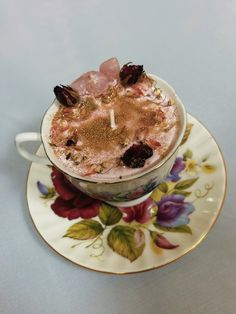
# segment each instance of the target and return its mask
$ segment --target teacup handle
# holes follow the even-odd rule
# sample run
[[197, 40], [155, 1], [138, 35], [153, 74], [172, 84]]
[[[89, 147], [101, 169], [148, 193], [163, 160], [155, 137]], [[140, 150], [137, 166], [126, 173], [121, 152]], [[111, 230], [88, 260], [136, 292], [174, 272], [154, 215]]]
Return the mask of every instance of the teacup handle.
[[45, 165], [52, 165], [48, 158], [44, 157], [38, 156], [27, 151], [25, 147], [24, 149], [23, 143], [25, 142], [40, 141], [41, 143], [41, 137], [40, 133], [34, 132], [24, 132], [26, 133], [21, 133], [16, 135], [15, 140], [16, 147], [20, 155], [26, 159], [32, 162], [34, 162]]

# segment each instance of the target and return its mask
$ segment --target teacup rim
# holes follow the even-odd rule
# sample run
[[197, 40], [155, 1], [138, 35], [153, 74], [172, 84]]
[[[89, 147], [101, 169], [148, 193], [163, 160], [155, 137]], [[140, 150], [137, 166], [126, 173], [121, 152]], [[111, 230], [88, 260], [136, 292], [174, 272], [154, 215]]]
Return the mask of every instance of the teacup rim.
[[182, 101], [177, 94], [173, 87], [163, 79], [153, 74], [146, 74], [158, 81], [160, 81], [170, 89], [181, 108], [183, 112], [183, 124], [175, 144], [172, 148], [166, 155], [165, 157], [151, 167], [146, 169], [144, 172], [140, 172], [123, 178], [107, 179], [90, 178], [76, 174], [69, 170], [62, 169], [59, 165], [59, 163], [57, 159], [54, 160], [48, 152], [47, 148], [51, 144], [45, 145], [43, 134], [44, 127], [46, 118], [50, 110], [53, 106], [57, 106], [56, 103], [56, 97], [51, 104], [45, 112], [41, 121], [40, 132], [41, 138], [45, 153], [52, 165], [65, 175], [77, 180], [84, 182], [98, 184], [115, 184], [128, 182], [137, 179], [139, 179], [162, 167], [176, 152], [181, 144], [186, 129], [187, 121], [187, 114], [186, 109]]

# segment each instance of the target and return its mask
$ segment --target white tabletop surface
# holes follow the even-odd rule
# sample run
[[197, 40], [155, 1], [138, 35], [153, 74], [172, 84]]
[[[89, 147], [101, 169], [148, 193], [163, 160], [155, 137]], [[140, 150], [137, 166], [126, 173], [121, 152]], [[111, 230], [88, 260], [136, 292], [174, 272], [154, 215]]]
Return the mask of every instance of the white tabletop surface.
[[[143, 1], [75, 0], [71, 1], [41, 0], [1, 0], [0, 5], [0, 131], [1, 150], [0, 175], [1, 194], [0, 207], [0, 310], [1, 314], [26, 313], [34, 314], [95, 313], [141, 313], [184, 313], [231, 314], [236, 313], [236, 210], [235, 204], [236, 170], [235, 128], [236, 110], [236, 0], [191, 0], [169, 1], [151, 0]], [[98, 67], [99, 63], [116, 55], [122, 64], [131, 61], [145, 65], [145, 69], [167, 80], [177, 91], [190, 113], [204, 123], [217, 140], [224, 154], [228, 171], [228, 188], [226, 200], [220, 218], [206, 239], [194, 250], [174, 263], [159, 269], [143, 273], [123, 276], [107, 275], [87, 270], [73, 264], [57, 254], [46, 245], [33, 226], [27, 209], [25, 185], [29, 164], [18, 155], [14, 145], [14, 138], [17, 133], [39, 130], [41, 118], [53, 98], [52, 89], [58, 83], [69, 82], [79, 74]]]

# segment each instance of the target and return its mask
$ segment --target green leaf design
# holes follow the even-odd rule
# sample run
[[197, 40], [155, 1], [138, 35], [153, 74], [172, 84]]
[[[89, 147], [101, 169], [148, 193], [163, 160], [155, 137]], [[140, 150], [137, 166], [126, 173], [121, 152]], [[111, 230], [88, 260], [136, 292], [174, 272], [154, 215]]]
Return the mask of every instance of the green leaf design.
[[189, 136], [191, 132], [191, 130], [193, 126], [193, 124], [189, 123], [188, 123], [183, 137], [182, 141], [180, 145], [182, 145], [187, 141]]
[[160, 224], [154, 223], [154, 226], [159, 229], [166, 232], [174, 232], [185, 233], [192, 234], [192, 232], [191, 228], [187, 225], [183, 225], [176, 227], [170, 228], [172, 227], [165, 227], [158, 225]]
[[113, 225], [119, 222], [122, 217], [122, 215], [121, 211], [117, 208], [113, 206], [109, 205], [105, 203], [102, 203], [102, 205], [100, 208], [99, 214], [99, 218], [103, 224], [109, 226], [109, 225]]
[[[155, 240], [159, 233], [155, 231], [149, 230], [150, 236], [153, 241], [155, 241]], [[154, 225], [156, 226], [155, 223]]]
[[103, 232], [104, 229], [100, 223], [94, 220], [90, 219], [86, 220], [83, 220], [73, 225], [69, 228], [64, 236], [64, 237], [68, 237], [73, 239], [82, 240], [92, 239], [94, 238]]
[[205, 156], [202, 160], [202, 162], [206, 162], [208, 160], [209, 156]]
[[110, 247], [114, 251], [120, 255], [128, 259], [132, 262], [142, 255], [145, 245], [145, 239], [144, 234], [142, 230], [137, 230], [134, 228], [127, 226], [116, 226], [114, 227], [113, 227], [108, 235], [107, 240]]
[[166, 182], [163, 182], [159, 184], [158, 187], [158, 188], [161, 192], [166, 193], [168, 192], [168, 184], [167, 186]]
[[186, 196], [186, 197], [191, 195], [192, 192], [181, 190], [175, 190], [171, 193], [176, 194]]
[[183, 154], [183, 160], [186, 161], [187, 159], [191, 159], [193, 155], [192, 151], [189, 149]]
[[40, 196], [41, 198], [46, 199], [50, 199], [54, 197], [56, 193], [55, 194], [55, 189], [53, 188], [48, 187], [48, 193], [45, 195]]
[[187, 189], [193, 185], [198, 179], [198, 177], [196, 178], [183, 180], [179, 182], [175, 185], [174, 189], [179, 190], [183, 190]]

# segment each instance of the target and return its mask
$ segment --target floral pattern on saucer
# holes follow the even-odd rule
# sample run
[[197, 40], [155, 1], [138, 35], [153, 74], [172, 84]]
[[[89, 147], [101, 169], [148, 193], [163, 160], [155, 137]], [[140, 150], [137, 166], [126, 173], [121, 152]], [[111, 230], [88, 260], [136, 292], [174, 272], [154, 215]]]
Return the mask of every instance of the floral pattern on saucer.
[[[63, 175], [57, 173], [52, 179], [53, 168], [35, 163], [31, 164], [27, 181], [27, 201], [32, 221], [36, 229], [48, 245], [57, 253], [77, 265], [96, 271], [115, 274], [124, 274], [141, 272], [161, 267], [175, 261], [196, 247], [210, 231], [220, 214], [226, 191], [226, 172], [223, 156], [217, 144], [212, 136], [202, 124], [188, 113], [189, 125], [176, 161], [170, 175], [153, 192], [150, 198], [141, 205], [127, 208], [115, 208], [104, 203], [87, 197], [77, 191], [65, 181]], [[46, 156], [42, 144], [36, 153], [41, 156]], [[78, 234], [78, 226], [80, 231], [78, 240], [70, 237]]]
[[[168, 238], [170, 233], [184, 233], [192, 236], [192, 230], [190, 226], [191, 216], [196, 209], [195, 205], [198, 200], [205, 198], [214, 187], [214, 182], [209, 183], [200, 177], [202, 173], [209, 175], [213, 173], [217, 170], [217, 166], [212, 163], [208, 154], [199, 161], [195, 160], [193, 151], [188, 148], [181, 155], [177, 157], [170, 173], [166, 180], [159, 184], [148, 199], [142, 203], [135, 206], [119, 208], [89, 197], [71, 185], [64, 175], [55, 168], [52, 168], [51, 177], [53, 186], [48, 186], [40, 181], [36, 182], [41, 198], [45, 200], [54, 200], [50, 205], [50, 210], [63, 219], [76, 220], [76, 222], [70, 225], [61, 237], [71, 239], [71, 243], [70, 247], [74, 249], [78, 246], [84, 250], [92, 247], [92, 252], [89, 256], [98, 258], [104, 255], [106, 251], [110, 249], [117, 254], [133, 262], [143, 255], [145, 247], [149, 245], [155, 252], [155, 248], [159, 250], [174, 250], [181, 246], [181, 241], [172, 241]], [[191, 132], [193, 124], [189, 124], [182, 144], [186, 143]], [[201, 188], [195, 188], [195, 184], [200, 182]]]

